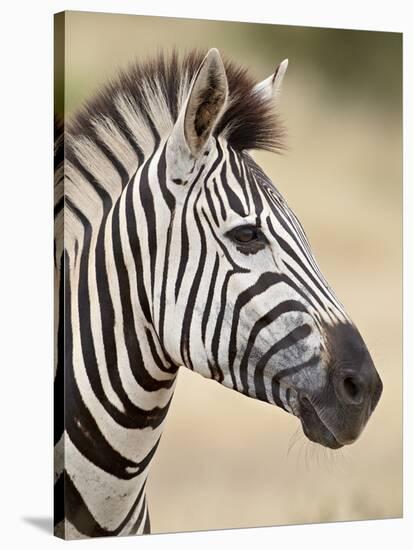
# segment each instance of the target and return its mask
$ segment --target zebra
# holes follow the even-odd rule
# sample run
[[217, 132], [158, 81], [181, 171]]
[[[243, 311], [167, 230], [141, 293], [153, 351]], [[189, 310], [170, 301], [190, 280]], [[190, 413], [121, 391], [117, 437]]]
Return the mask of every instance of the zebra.
[[55, 421], [55, 534], [65, 539], [150, 533], [150, 521], [145, 491], [150, 465], [158, 447], [181, 365], [251, 398], [270, 403], [297, 417], [307, 438], [333, 450], [356, 441], [380, 398], [383, 386], [363, 339], [319, 269], [302, 226], [277, 189], [253, 158], [254, 150], [283, 151], [285, 131], [277, 113], [278, 99], [289, 60], [281, 62], [272, 76], [258, 84], [245, 68], [224, 59], [215, 47], [206, 52], [160, 54], [154, 59], [133, 64], [84, 105], [66, 126], [57, 125], [55, 147]]

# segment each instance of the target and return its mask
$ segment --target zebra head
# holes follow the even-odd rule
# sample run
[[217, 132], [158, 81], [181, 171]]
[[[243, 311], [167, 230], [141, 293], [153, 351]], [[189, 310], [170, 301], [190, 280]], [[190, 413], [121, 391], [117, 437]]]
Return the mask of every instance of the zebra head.
[[164, 252], [165, 267], [158, 280], [163, 282], [158, 291], [161, 341], [172, 360], [245, 395], [277, 405], [300, 419], [305, 434], [310, 440], [331, 448], [338, 448], [356, 440], [380, 398], [382, 384], [365, 343], [320, 271], [301, 225], [276, 188], [248, 153], [250, 142], [264, 149], [270, 140], [270, 127], [274, 122], [270, 108], [279, 91], [288, 61], [281, 63], [275, 74], [260, 84], [241, 91], [234, 86], [216, 49], [210, 50], [193, 77], [171, 133], [161, 154], [157, 177], [161, 176], [162, 194], [171, 214], [163, 216], [164, 227], [158, 231], [158, 242]]

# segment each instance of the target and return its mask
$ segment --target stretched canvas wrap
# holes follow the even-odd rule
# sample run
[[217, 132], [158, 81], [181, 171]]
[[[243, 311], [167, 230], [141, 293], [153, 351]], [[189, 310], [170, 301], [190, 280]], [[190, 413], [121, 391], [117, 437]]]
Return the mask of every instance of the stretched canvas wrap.
[[55, 535], [66, 539], [347, 520], [401, 517], [402, 511], [401, 336], [401, 34], [94, 13], [66, 12], [55, 15], [55, 464]]

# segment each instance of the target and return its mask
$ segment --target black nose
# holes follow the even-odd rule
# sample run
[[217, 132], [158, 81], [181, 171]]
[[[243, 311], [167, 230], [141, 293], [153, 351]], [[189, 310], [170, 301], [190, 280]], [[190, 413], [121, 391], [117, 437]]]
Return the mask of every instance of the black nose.
[[379, 399], [382, 391], [382, 383], [374, 366], [371, 360], [366, 359], [359, 365], [344, 364], [336, 368], [333, 379], [335, 391], [339, 400], [345, 405], [363, 405], [370, 401], [370, 409], [373, 410]]
[[330, 348], [334, 350], [334, 359], [335, 365], [332, 372], [333, 385], [338, 401], [346, 408], [361, 410], [369, 417], [376, 405], [382, 392], [382, 383], [364, 341], [355, 326], [349, 323], [344, 323], [335, 326], [329, 333]]

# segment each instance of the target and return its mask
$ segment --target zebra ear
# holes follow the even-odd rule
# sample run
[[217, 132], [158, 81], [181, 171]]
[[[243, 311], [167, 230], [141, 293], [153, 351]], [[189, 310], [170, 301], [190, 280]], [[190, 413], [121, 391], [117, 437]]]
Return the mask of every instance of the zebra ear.
[[210, 137], [213, 130], [225, 106], [228, 95], [228, 84], [224, 66], [218, 50], [214, 48], [209, 50], [202, 62], [192, 82], [188, 96], [182, 108], [170, 137], [170, 145], [172, 149], [180, 154], [182, 161], [182, 154], [188, 153], [192, 161], [197, 158]]
[[209, 138], [227, 100], [228, 92], [228, 86], [226, 74], [224, 66], [218, 50], [214, 48], [208, 51], [198, 70], [191, 87], [184, 109], [184, 133], [187, 144], [193, 156], [197, 156]]
[[285, 75], [286, 71], [288, 67], [288, 59], [285, 59], [280, 63], [275, 72], [275, 73], [255, 86], [255, 90], [263, 95], [267, 99], [273, 98], [275, 101], [279, 100], [283, 79]]

